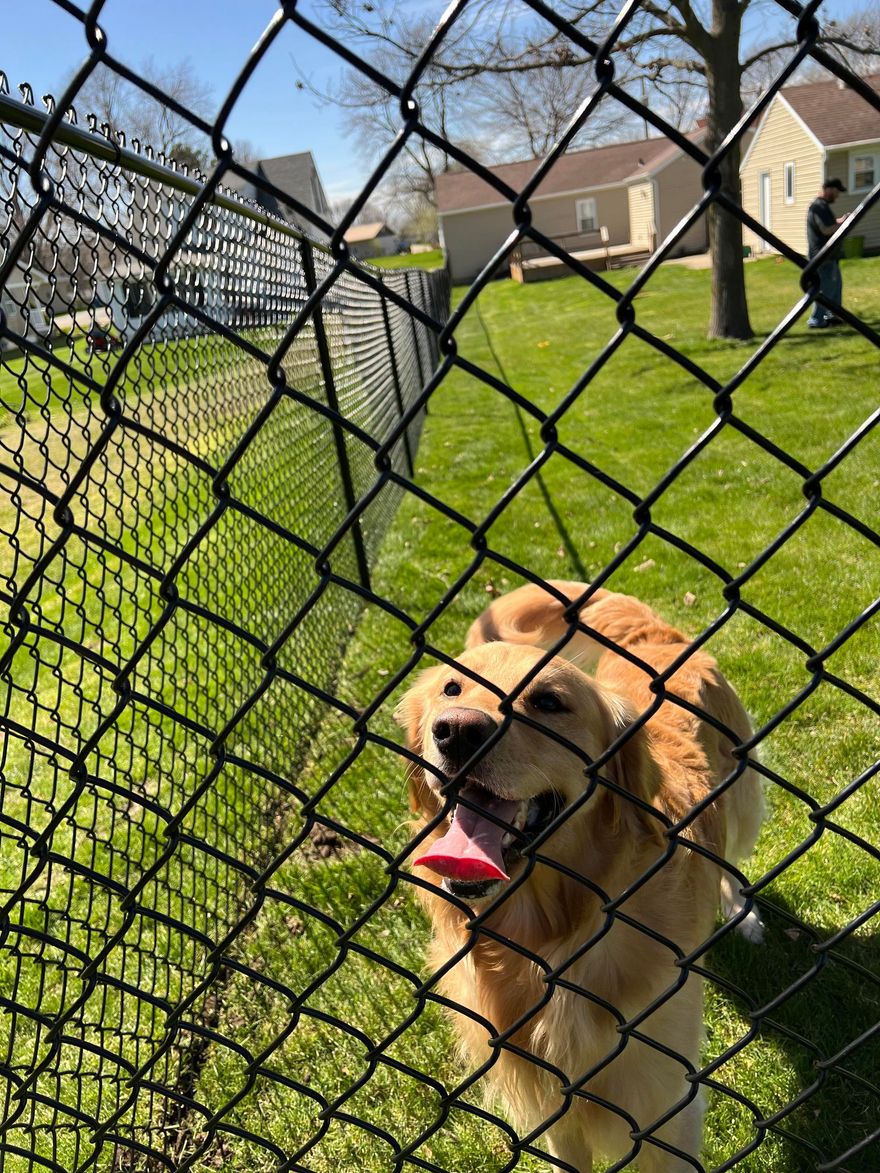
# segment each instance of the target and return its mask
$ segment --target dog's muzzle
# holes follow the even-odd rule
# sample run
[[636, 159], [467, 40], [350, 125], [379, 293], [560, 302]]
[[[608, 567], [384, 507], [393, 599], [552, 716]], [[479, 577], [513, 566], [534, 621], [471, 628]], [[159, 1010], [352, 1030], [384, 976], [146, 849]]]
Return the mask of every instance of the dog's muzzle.
[[475, 782], [469, 781], [460, 792], [448, 830], [414, 861], [416, 866], [426, 867], [443, 877], [445, 889], [466, 900], [485, 899], [510, 879], [510, 872], [529, 847], [549, 826], [566, 805], [559, 792], [549, 790], [531, 799], [519, 800], [502, 798]]

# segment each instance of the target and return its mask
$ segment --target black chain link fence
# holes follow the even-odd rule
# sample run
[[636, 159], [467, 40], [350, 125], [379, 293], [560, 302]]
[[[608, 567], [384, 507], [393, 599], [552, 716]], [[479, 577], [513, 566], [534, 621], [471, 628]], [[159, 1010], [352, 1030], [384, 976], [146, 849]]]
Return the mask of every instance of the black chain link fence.
[[[740, 613], [806, 656], [809, 681], [760, 731], [750, 752], [822, 682], [877, 715], [878, 702], [833, 672], [828, 659], [875, 616], [875, 603], [818, 649], [742, 597], [740, 587], [818, 510], [836, 518], [872, 550], [876, 529], [823, 497], [823, 482], [870, 431], [876, 412], [822, 467], [810, 470], [734, 414], [732, 396], [792, 326], [790, 314], [726, 384], [639, 322], [633, 303], [691, 223], [713, 204], [732, 210], [804, 271], [802, 312], [818, 294], [815, 267], [746, 216], [716, 184], [718, 157], [746, 132], [746, 118], [713, 160], [649, 109], [640, 112], [705, 168], [706, 196], [622, 292], [531, 226], [527, 199], [559, 154], [552, 153], [524, 192], [503, 192], [489, 171], [419, 121], [418, 78], [466, 6], [452, 7], [403, 86], [366, 65], [291, 5], [284, 5], [246, 63], [214, 126], [178, 109], [213, 140], [217, 164], [208, 176], [191, 176], [75, 118], [76, 95], [100, 61], [163, 100], [113, 56], [99, 26], [101, 3], [85, 11], [66, 0], [61, 7], [82, 21], [86, 61], [57, 105], [0, 87], [0, 368], [4, 559], [3, 738], [0, 825], [0, 1149], [4, 1169], [325, 1169], [357, 1164], [371, 1170], [541, 1169], [542, 1136], [523, 1139], [472, 1095], [475, 1078], [439, 1078], [448, 1047], [433, 981], [419, 976], [425, 934], [407, 895], [406, 851], [390, 850], [374, 832], [405, 817], [401, 781], [364, 783], [364, 761], [387, 773], [399, 747], [373, 720], [418, 663], [445, 657], [436, 634], [481, 566], [534, 579], [486, 542], [491, 523], [557, 453], [631, 503], [638, 533], [592, 581], [601, 586], [650, 534], [673, 543], [721, 580], [726, 610], [697, 643]], [[711, 392], [718, 418], [801, 479], [805, 508], [736, 578], [652, 520], [652, 508], [717, 432], [711, 428], [645, 497], [565, 448], [555, 424], [628, 335]], [[880, 1088], [858, 1063], [877, 1036], [878, 1022], [853, 1032], [834, 1054], [777, 1022], [776, 1009], [833, 966], [876, 1007], [879, 975], [844, 949], [877, 911], [875, 904], [821, 936], [793, 911], [773, 915], [813, 945], [807, 964], [764, 1004], [697, 956], [690, 967], [747, 1008], [752, 1023], [737, 1042], [712, 1055], [695, 1081], [736, 1102], [750, 1125], [717, 1168], [749, 1168], [771, 1135], [791, 1144], [790, 1169], [876, 1169]], [[224, 175], [244, 175], [286, 207], [291, 198], [237, 165], [223, 139], [224, 123], [245, 83], [285, 22], [328, 46], [401, 101], [401, 132], [342, 226], [297, 205], [316, 241], [225, 189]], [[503, 249], [450, 313], [445, 272], [381, 271], [349, 260], [341, 236], [411, 136], [441, 145], [511, 199], [516, 226]], [[455, 335], [504, 256], [533, 240], [616, 305], [619, 332], [552, 416], [517, 394], [508, 379], [460, 354]], [[417, 452], [424, 409], [452, 370], [462, 370], [540, 425], [543, 448], [478, 525], [421, 486]], [[402, 499], [426, 504], [472, 544], [461, 571], [439, 573], [433, 610], [414, 618], [374, 577], [379, 546]], [[763, 1110], [724, 1078], [723, 1066], [769, 1035], [801, 1048], [809, 1074], [788, 1099]], [[825, 834], [844, 836], [869, 868], [879, 847], [840, 822], [840, 806], [877, 777], [867, 769], [826, 806], [764, 765], [754, 765], [808, 808], [812, 835], [773, 869], [779, 875]], [[365, 607], [396, 622], [399, 638], [378, 691], [339, 667]], [[829, 1148], [786, 1129], [791, 1113], [816, 1103], [834, 1078], [860, 1103], [861, 1123]], [[633, 5], [598, 47], [542, 4], [531, 7], [596, 56], [599, 97], [635, 106], [607, 65]], [[812, 52], [880, 111], [879, 96], [817, 50], [813, 13], [790, 3], [802, 46], [749, 117], [753, 122], [802, 58]], [[353, 970], [369, 1005], [354, 1011], [342, 974]], [[880, 338], [850, 312], [846, 321], [876, 347]], [[854, 225], [877, 200], [877, 187], [861, 203]]]

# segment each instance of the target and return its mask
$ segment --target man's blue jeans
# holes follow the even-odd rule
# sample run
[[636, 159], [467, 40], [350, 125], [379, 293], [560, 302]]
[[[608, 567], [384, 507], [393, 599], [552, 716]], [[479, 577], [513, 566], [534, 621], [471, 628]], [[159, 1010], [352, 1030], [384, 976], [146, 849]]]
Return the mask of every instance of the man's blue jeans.
[[[840, 304], [842, 297], [842, 277], [838, 260], [833, 259], [826, 261], [819, 266], [818, 271], [821, 293], [827, 298]], [[815, 301], [810, 319], [809, 324], [823, 324], [833, 319], [835, 315]]]

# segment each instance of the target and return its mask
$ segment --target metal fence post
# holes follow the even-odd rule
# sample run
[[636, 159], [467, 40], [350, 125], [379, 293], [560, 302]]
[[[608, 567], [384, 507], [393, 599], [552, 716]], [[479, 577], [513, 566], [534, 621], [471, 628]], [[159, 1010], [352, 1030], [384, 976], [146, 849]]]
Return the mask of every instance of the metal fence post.
[[[416, 362], [419, 374], [420, 384], [420, 390], [424, 388], [426, 379], [420, 351], [419, 338], [418, 331], [414, 317], [410, 314], [410, 320], [412, 331]], [[406, 271], [404, 275], [407, 299], [411, 304], [416, 305], [415, 301], [413, 297], [410, 272]]]
[[[384, 325], [391, 368], [392, 381], [399, 414], [398, 419], [403, 417], [405, 409], [391, 327], [389, 310], [386, 297], [384, 295], [379, 297]], [[403, 440], [409, 476], [413, 476], [414, 468], [413, 458], [407, 429], [403, 434]]]
[[[422, 285], [424, 305], [433, 318], [437, 318], [436, 282], [432, 281], [426, 271], [420, 271], [420, 280]], [[428, 331], [428, 341], [432, 365], [435, 368], [439, 361], [439, 348], [437, 335], [432, 331]]]
[[[347, 515], [355, 509], [358, 498], [354, 488], [344, 431], [339, 422], [341, 418], [333, 373], [331, 354], [323, 314], [323, 307], [320, 300], [315, 307], [313, 317], [319, 359], [328, 405], [336, 418], [331, 422], [345, 501]], [[354, 521], [351, 529], [361, 584], [366, 590], [370, 590], [370, 573], [361, 523], [358, 516]], [[307, 293], [310, 297], [317, 287], [312, 245], [308, 239], [304, 238], [299, 242]]]

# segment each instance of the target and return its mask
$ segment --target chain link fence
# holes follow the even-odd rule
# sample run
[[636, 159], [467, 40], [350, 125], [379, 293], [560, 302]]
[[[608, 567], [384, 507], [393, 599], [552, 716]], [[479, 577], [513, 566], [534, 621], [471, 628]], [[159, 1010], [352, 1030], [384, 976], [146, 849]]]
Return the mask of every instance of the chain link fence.
[[[522, 1138], [455, 1065], [435, 975], [424, 976], [425, 927], [411, 901], [402, 768], [413, 763], [385, 718], [415, 669], [460, 649], [464, 600], [482, 571], [533, 582], [536, 572], [486, 538], [502, 511], [541, 486], [529, 519], [552, 515], [575, 569], [581, 562], [540, 471], [556, 455], [627, 504], [637, 531], [591, 579], [599, 587], [655, 536], [716, 578], [720, 611], [693, 648], [743, 616], [807, 661], [805, 686], [764, 721], [746, 754], [772, 787], [808, 811], [809, 833], [748, 890], [796, 949], [781, 987], [757, 994], [738, 978], [749, 964], [720, 930], [720, 963], [697, 954], [687, 965], [712, 987], [707, 1065], [691, 1079], [739, 1113], [718, 1169], [755, 1169], [771, 1139], [787, 1171], [876, 1169], [880, 1094], [872, 1067], [880, 1021], [872, 904], [819, 931], [807, 911], [762, 901], [765, 890], [825, 836], [843, 840], [864, 874], [876, 874], [879, 844], [843, 816], [848, 801], [877, 787], [874, 764], [824, 802], [757, 759], [757, 748], [820, 686], [830, 686], [874, 721], [880, 705], [866, 687], [838, 676], [829, 658], [871, 628], [876, 602], [844, 621], [827, 644], [815, 646], [746, 598], [745, 585], [816, 514], [835, 519], [872, 559], [880, 540], [874, 524], [828, 499], [822, 485], [870, 435], [876, 411], [819, 467], [809, 468], [735, 414], [732, 399], [821, 292], [811, 263], [743, 212], [715, 182], [717, 162], [748, 131], [798, 62], [811, 52], [880, 112], [879, 95], [817, 50], [813, 7], [783, 6], [799, 21], [800, 49], [713, 159], [647, 108], [639, 111], [705, 169], [706, 195], [635, 276], [613, 285], [532, 225], [527, 199], [567, 144], [552, 152], [524, 191], [507, 193], [515, 217], [511, 235], [450, 313], [447, 273], [374, 269], [349, 259], [342, 234], [409, 138], [438, 141], [412, 102], [420, 75], [467, 5], [449, 9], [410, 79], [394, 83], [288, 4], [250, 55], [214, 127], [181, 111], [213, 139], [218, 164], [208, 177], [192, 175], [77, 120], [76, 95], [100, 61], [162, 99], [111, 55], [98, 23], [101, 8], [62, 4], [83, 26], [85, 62], [58, 103], [13, 98], [0, 74], [0, 528], [4, 534], [0, 855], [0, 1150], [4, 1170], [214, 1169], [527, 1170], [547, 1168], [543, 1132]], [[344, 223], [334, 226], [231, 160], [222, 137], [229, 110], [283, 24], [327, 46], [402, 103], [402, 130]], [[803, 299], [727, 379], [642, 322], [633, 307], [679, 239], [713, 205], [736, 215], [803, 270]], [[480, 300], [497, 268], [525, 243], [559, 259], [614, 311], [618, 332], [549, 413], [513, 389], [518, 377], [497, 354]], [[556, 427], [628, 337], [711, 396], [717, 421], [645, 493], [567, 446]], [[734, 574], [654, 520], [651, 512], [725, 426], [797, 477], [807, 505]], [[458, 480], [432, 481], [418, 451], [426, 407], [462, 372], [479, 390], [513, 404], [524, 436], [537, 427], [528, 462], [475, 521]], [[861, 1013], [833, 1044], [786, 1025], [781, 1007], [812, 989], [822, 998], [860, 998]], [[760, 1048], [797, 1051], [800, 1080], [778, 1102], [760, 1104], [737, 1082]], [[224, 188], [227, 171], [245, 177], [314, 226], [308, 235]], [[853, 1108], [834, 1138], [789, 1125], [819, 1108], [831, 1083]], [[599, 81], [580, 123], [603, 97], [634, 107], [608, 69], [626, 13], [603, 46], [592, 45]], [[431, 528], [458, 528], [461, 563], [433, 565]], [[477, 406], [449, 440], [464, 476]], [[847, 322], [874, 348], [880, 340], [870, 320], [844, 309]], [[651, 1158], [650, 1128], [614, 1169]], [[458, 343], [474, 320], [488, 343], [488, 354]], [[496, 186], [490, 171], [445, 141], [456, 160]], [[726, 1037], [719, 1026], [738, 1005], [746, 1024]], [[560, 16], [535, 3], [533, 9], [586, 45]], [[390, 558], [379, 550], [403, 500]], [[368, 663], [343, 659], [358, 632]], [[861, 200], [854, 226], [877, 204], [877, 186]], [[430, 607], [407, 605], [427, 578]], [[374, 645], [363, 634], [375, 617], [386, 625]], [[680, 1168], [704, 1167], [683, 1153]]]

